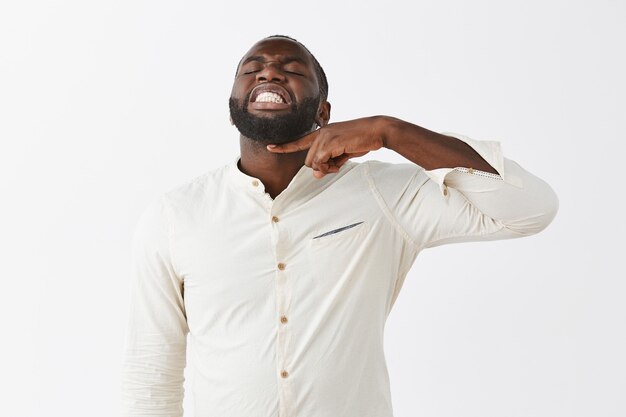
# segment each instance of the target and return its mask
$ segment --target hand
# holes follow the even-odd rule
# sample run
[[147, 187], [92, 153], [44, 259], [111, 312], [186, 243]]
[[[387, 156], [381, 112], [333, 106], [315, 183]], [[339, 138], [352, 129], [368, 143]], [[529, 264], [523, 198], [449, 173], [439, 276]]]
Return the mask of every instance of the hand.
[[294, 152], [309, 149], [304, 164], [314, 170], [314, 176], [318, 179], [329, 173], [336, 173], [343, 164], [350, 158], [362, 156], [373, 150], [377, 150], [384, 146], [384, 139], [381, 120], [379, 116], [363, 118], [328, 124], [294, 141], [279, 145], [267, 145], [269, 152], [282, 153]]

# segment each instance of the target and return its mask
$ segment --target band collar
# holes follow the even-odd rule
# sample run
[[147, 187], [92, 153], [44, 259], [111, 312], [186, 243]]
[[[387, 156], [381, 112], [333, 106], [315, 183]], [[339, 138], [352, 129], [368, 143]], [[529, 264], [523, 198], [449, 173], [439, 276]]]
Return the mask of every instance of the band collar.
[[[296, 188], [295, 192], [299, 193], [305, 190], [312, 192], [324, 187], [330, 182], [332, 182], [336, 174], [328, 174], [319, 179], [314, 177], [312, 168], [303, 164], [287, 186], [283, 193], [289, 189]], [[265, 192], [265, 186], [260, 179], [246, 174], [239, 169], [238, 164], [241, 155], [236, 155], [232, 157], [231, 161], [228, 165], [228, 174], [229, 178], [237, 188], [253, 193], [263, 195]], [[349, 160], [340, 168], [340, 171], [346, 167], [356, 163]]]

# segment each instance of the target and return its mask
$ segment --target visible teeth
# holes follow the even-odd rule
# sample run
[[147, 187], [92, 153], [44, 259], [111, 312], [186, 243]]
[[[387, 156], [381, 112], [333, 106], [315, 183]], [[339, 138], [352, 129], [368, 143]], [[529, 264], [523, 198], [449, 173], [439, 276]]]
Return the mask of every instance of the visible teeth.
[[258, 102], [269, 102], [280, 103], [284, 103], [284, 101], [280, 95], [276, 93], [267, 91], [261, 93], [256, 97], [255, 101]]

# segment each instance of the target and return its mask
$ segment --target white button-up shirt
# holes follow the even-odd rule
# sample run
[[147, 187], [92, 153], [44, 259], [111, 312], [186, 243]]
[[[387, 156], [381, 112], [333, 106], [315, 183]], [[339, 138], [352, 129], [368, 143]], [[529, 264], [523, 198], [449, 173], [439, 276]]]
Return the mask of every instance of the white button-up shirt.
[[131, 303], [123, 375], [123, 416], [182, 416], [183, 382], [188, 336], [192, 368], [195, 417], [393, 417], [388, 374], [383, 350], [384, 324], [403, 284], [404, 278], [422, 249], [446, 243], [512, 238], [534, 234], [545, 228], [557, 213], [558, 199], [548, 184], [501, 155], [499, 141], [476, 141], [459, 134], [445, 133], [469, 143], [500, 175], [460, 167], [426, 171], [415, 163], [357, 162], [348, 160], [339, 171], [317, 179], [304, 164], [286, 188], [273, 200], [260, 180], [243, 173], [238, 169], [239, 154], [226, 164], [161, 194], [142, 213], [133, 237]]

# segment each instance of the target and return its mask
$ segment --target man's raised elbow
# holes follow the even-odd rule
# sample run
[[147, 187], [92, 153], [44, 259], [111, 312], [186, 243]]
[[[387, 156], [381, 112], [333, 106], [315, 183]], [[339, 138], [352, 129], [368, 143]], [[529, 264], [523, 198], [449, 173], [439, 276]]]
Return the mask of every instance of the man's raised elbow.
[[549, 195], [543, 197], [534, 214], [526, 218], [522, 221], [516, 222], [516, 224], [507, 226], [508, 229], [523, 236], [528, 236], [536, 234], [544, 230], [551, 224], [559, 209], [559, 198], [553, 190]]

